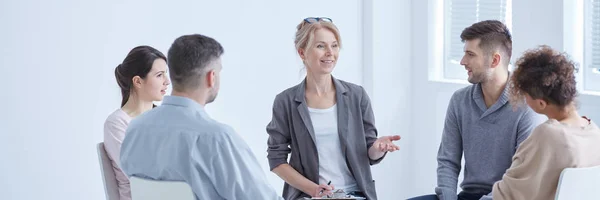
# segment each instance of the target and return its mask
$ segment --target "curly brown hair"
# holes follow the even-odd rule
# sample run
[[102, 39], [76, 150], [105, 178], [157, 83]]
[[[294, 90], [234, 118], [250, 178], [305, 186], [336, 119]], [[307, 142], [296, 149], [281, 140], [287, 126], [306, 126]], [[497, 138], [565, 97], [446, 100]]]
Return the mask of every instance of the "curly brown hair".
[[549, 103], [557, 106], [563, 108], [574, 101], [577, 95], [575, 74], [577, 70], [576, 65], [572, 60], [570, 60], [567, 54], [558, 52], [545, 44], [537, 48], [528, 50], [516, 61], [516, 68], [512, 75], [510, 83], [510, 96], [514, 106], [523, 102], [525, 93], [535, 99], [541, 99]]

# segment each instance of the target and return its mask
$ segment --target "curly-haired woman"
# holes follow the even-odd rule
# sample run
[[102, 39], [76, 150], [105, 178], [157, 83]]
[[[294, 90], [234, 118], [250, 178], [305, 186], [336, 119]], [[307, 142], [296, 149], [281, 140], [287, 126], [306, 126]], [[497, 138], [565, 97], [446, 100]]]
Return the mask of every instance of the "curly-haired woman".
[[587, 117], [579, 115], [575, 102], [577, 94], [575, 75], [575, 65], [566, 54], [560, 53], [547, 46], [543, 46], [527, 51], [516, 63], [517, 67], [513, 74], [510, 85], [511, 89], [511, 100], [516, 103], [525, 101], [534, 111], [547, 116], [548, 120], [534, 129], [530, 136], [520, 146], [514, 156], [511, 167], [505, 173], [502, 180], [495, 183], [492, 192], [494, 200], [509, 199], [526, 199], [530, 200], [545, 199], [554, 199], [560, 175], [563, 169], [568, 168], [590, 167], [600, 165], [600, 128]]

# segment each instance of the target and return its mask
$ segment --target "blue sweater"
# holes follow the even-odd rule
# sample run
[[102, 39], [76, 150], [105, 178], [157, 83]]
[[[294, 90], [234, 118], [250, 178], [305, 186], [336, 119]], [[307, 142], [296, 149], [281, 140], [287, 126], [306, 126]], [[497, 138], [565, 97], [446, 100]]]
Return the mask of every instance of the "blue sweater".
[[527, 106], [521, 106], [516, 111], [508, 101], [508, 87], [506, 87], [496, 103], [489, 108], [486, 106], [480, 84], [475, 84], [456, 91], [451, 98], [447, 111], [441, 142], [438, 153], [437, 184], [436, 193], [441, 200], [457, 200], [457, 185], [459, 173], [461, 169], [461, 161], [463, 154], [465, 160], [464, 179], [460, 186], [464, 192], [487, 193], [491, 192], [493, 184], [497, 181], [501, 180], [504, 173], [511, 165], [513, 155], [521, 142], [525, 140], [536, 126], [543, 122], [542, 118]]

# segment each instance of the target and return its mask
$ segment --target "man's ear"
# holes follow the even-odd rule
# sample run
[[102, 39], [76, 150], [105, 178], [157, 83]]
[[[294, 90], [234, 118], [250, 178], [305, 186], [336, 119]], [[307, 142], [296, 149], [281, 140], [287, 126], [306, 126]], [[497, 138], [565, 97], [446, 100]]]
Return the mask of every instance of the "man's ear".
[[500, 65], [501, 59], [502, 56], [501, 56], [499, 52], [494, 52], [492, 56], [491, 68], [495, 68]]
[[216, 76], [214, 68], [213, 70], [208, 71], [206, 75], [207, 86], [209, 87], [213, 87], [215, 85], [216, 81]]

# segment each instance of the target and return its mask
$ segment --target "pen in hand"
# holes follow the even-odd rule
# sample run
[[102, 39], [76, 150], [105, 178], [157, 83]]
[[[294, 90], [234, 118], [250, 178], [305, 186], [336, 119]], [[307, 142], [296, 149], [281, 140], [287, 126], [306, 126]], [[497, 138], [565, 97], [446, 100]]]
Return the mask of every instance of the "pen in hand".
[[[320, 194], [323, 194], [324, 190], [325, 189], [321, 189]], [[327, 184], [328, 187], [331, 183], [331, 179]]]

